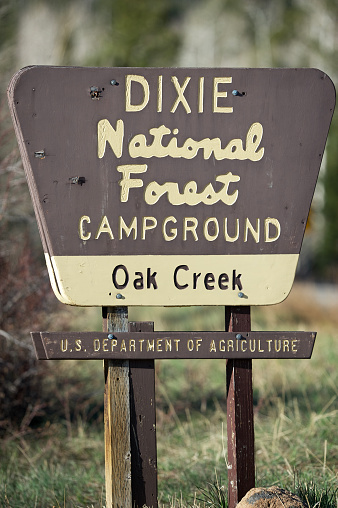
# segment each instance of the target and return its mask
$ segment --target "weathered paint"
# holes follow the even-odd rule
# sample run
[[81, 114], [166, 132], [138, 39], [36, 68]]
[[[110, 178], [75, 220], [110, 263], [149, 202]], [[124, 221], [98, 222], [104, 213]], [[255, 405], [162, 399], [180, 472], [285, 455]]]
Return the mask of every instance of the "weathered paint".
[[[157, 460], [156, 437], [156, 415], [155, 392], [155, 364], [153, 359], [143, 360], [136, 360], [132, 359], [129, 361], [130, 369], [131, 438], [131, 462], [132, 484], [132, 506], [136, 508], [141, 508], [145, 506], [157, 508]], [[153, 322], [129, 322], [129, 331], [134, 332], [152, 332], [154, 327]]]
[[[228, 508], [234, 508], [246, 493], [255, 486], [254, 427], [252, 376], [252, 359], [228, 359], [226, 369], [227, 395], [227, 444], [228, 454], [227, 458], [228, 474]], [[225, 307], [225, 328], [230, 332], [247, 331], [243, 335], [251, 335], [251, 326], [250, 307]]]

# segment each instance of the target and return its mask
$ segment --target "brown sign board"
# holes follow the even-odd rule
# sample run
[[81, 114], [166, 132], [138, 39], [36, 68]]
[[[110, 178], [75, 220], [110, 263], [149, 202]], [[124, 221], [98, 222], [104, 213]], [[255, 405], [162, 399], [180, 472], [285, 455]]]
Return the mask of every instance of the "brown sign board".
[[111, 334], [100, 332], [32, 332], [32, 337], [38, 359], [52, 360], [77, 359], [114, 359], [118, 360], [163, 359], [189, 359], [193, 358], [206, 359], [214, 359], [281, 358], [285, 359], [298, 358], [311, 358], [313, 348], [316, 336], [315, 332], [289, 332], [225, 332], [122, 332]]
[[64, 303], [83, 306], [146, 305], [263, 305], [281, 302], [291, 289], [335, 102], [334, 85], [326, 74], [316, 69], [85, 68], [32, 66], [21, 70], [13, 77], [9, 87], [9, 102], [39, 226], [50, 278], [55, 294]]

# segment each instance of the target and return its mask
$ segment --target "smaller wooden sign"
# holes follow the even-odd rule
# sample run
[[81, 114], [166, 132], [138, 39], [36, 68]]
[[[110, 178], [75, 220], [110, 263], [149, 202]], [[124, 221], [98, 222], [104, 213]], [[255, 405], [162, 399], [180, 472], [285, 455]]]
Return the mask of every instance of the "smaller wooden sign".
[[297, 358], [311, 358], [313, 348], [316, 336], [316, 332], [289, 331], [285, 332], [221, 332], [125, 332], [110, 334], [102, 332], [32, 332], [32, 336], [38, 359], [54, 360], [73, 359], [114, 359], [118, 360], [137, 359], [189, 359], [194, 358], [205, 359], [210, 358], [217, 359], [278, 358], [284, 359]]

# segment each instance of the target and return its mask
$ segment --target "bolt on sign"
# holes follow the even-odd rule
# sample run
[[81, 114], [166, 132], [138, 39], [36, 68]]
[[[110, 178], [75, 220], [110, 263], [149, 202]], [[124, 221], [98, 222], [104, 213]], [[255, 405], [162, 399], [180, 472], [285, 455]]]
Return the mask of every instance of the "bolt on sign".
[[10, 105], [39, 226], [52, 287], [57, 297], [64, 303], [83, 306], [142, 305], [261, 305], [277, 303], [286, 298], [292, 285], [311, 203], [335, 103], [335, 90], [328, 76], [317, 69], [290, 69], [78, 68], [33, 66], [21, 70], [13, 77], [9, 89]]

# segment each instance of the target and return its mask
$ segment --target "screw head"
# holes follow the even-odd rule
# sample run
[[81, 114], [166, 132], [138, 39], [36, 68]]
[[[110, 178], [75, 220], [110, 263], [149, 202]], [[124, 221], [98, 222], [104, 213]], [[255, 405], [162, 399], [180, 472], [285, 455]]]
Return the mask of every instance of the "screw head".
[[123, 295], [120, 293], [119, 292], [116, 296], [116, 299], [123, 299]]
[[45, 157], [45, 151], [43, 150], [38, 151], [34, 152], [35, 159], [36, 158], [44, 159]]
[[113, 334], [108, 334], [108, 339], [112, 340], [114, 338]]
[[232, 93], [232, 95], [236, 96], [240, 95], [240, 92], [237, 90], [233, 90]]
[[117, 81], [114, 79], [113, 78], [110, 82], [110, 84], [114, 86], [115, 85], [117, 84]]
[[242, 339], [242, 335], [240, 334], [236, 334], [236, 338], [237, 340], [241, 340]]
[[245, 296], [243, 292], [239, 292], [238, 295], [239, 298], [244, 298], [244, 296]]

